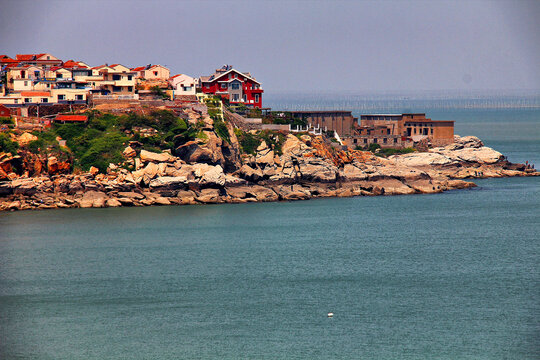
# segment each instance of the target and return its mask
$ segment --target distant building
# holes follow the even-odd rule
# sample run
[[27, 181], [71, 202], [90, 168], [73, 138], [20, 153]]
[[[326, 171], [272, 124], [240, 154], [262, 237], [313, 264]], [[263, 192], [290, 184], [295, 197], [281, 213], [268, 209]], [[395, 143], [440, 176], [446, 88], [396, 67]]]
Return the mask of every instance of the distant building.
[[174, 96], [192, 95], [196, 95], [196, 80], [188, 75], [182, 74], [178, 74], [169, 78], [168, 81], [172, 88], [174, 92]]
[[385, 126], [390, 130], [390, 134], [410, 138], [414, 142], [418, 142], [426, 138], [434, 146], [443, 146], [453, 143], [454, 139], [454, 121], [446, 120], [432, 120], [426, 117], [426, 113], [406, 113], [404, 114], [371, 114], [361, 115], [360, 120], [361, 127], [371, 128], [378, 126]]
[[263, 90], [260, 83], [248, 72], [243, 73], [233, 68], [232, 65], [226, 65], [221, 68], [216, 70], [214, 74], [209, 76], [201, 76], [199, 82], [201, 92], [205, 94], [211, 94], [218, 95], [229, 100], [230, 104], [241, 104], [258, 108], [262, 108], [262, 98]]
[[149, 65], [133, 68], [130, 70], [136, 73], [136, 77], [148, 80], [168, 80], [170, 76], [170, 70], [162, 65], [153, 65], [149, 64]]

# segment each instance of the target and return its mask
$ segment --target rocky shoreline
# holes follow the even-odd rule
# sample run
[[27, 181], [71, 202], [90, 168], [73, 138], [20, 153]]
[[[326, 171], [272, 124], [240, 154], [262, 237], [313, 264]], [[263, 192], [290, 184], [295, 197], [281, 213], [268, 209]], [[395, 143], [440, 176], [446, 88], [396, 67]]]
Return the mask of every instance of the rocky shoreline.
[[132, 171], [111, 164], [106, 174], [97, 173], [95, 169], [87, 173], [76, 174], [43, 175], [32, 177], [20, 177], [6, 181], [0, 181], [0, 211], [63, 208], [92, 208], [132, 206], [205, 204], [305, 200], [311, 198], [441, 193], [448, 190], [469, 188], [477, 185], [464, 179], [516, 176], [539, 176], [538, 172], [525, 165], [509, 163], [502, 154], [484, 145], [478, 138], [456, 136], [455, 143], [445, 147], [431, 149], [427, 152], [418, 152], [381, 158], [369, 152], [351, 150], [347, 151], [337, 150], [325, 143], [322, 138], [303, 135], [298, 137], [288, 133], [279, 155], [263, 141], [258, 147], [255, 155], [243, 155], [242, 161], [234, 166], [224, 166], [214, 159], [215, 151], [205, 151], [196, 144], [188, 144], [188, 148], [179, 158], [168, 153], [155, 153], [128, 147], [124, 152], [125, 156], [136, 168]]

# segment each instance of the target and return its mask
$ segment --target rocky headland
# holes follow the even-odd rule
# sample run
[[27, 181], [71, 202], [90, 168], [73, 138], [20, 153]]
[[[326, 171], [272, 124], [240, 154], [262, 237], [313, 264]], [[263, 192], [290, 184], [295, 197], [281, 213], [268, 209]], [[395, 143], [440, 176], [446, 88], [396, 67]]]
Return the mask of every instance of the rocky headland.
[[[468, 188], [477, 186], [468, 179], [495, 177], [520, 176], [538, 176], [537, 172], [526, 165], [509, 163], [502, 154], [484, 145], [480, 139], [470, 136], [462, 137], [456, 136], [454, 144], [421, 152], [392, 156], [385, 158], [366, 151], [338, 149], [321, 136], [283, 134], [279, 149], [263, 140], [252, 154], [242, 153], [232, 125], [226, 124], [228, 135], [227, 141], [218, 136], [210, 119], [206, 117], [205, 137], [184, 143], [175, 150], [174, 155], [168, 152], [157, 153], [139, 149], [137, 142], [131, 142], [123, 152], [125, 160], [123, 164], [110, 164], [106, 173], [100, 173], [97, 168], [91, 168], [89, 172], [71, 173], [64, 171], [68, 166], [53, 157], [41, 159], [30, 153], [15, 156], [5, 153], [0, 155], [0, 200], [0, 210], [50, 209], [55, 208], [91, 208], [133, 206], [232, 203], [302, 200], [323, 197], [337, 197], [439, 193], [447, 190]], [[14, 173], [14, 169], [21, 168], [25, 169], [20, 176]]]

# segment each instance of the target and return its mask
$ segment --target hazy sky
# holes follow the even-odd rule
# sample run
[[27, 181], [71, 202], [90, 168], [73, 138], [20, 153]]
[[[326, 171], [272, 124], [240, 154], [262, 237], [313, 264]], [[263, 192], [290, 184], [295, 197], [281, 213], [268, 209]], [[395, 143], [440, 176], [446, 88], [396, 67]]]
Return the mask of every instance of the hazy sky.
[[459, 89], [539, 89], [540, 83], [540, 1], [256, 1], [40, 1], [0, 0], [0, 54], [49, 52], [64, 60], [72, 59], [84, 61], [94, 66], [106, 63], [121, 63], [130, 67], [158, 63], [168, 66], [173, 74], [184, 73], [194, 76], [208, 75], [223, 64], [233, 64], [239, 71], [249, 71], [261, 82], [266, 92], [306, 90], [316, 92], [343, 90], [352, 91], [382, 91]]

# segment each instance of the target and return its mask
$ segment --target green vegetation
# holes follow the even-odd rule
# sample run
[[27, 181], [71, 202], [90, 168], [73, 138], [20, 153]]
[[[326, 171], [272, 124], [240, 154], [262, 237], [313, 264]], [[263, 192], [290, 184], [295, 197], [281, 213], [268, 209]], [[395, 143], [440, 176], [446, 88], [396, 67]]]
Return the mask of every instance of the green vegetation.
[[224, 121], [220, 118], [216, 119], [214, 119], [214, 130], [219, 137], [228, 143], [230, 143], [230, 137], [228, 129]]
[[[263, 123], [284, 124], [290, 124], [296, 126], [307, 126], [307, 120], [305, 116], [299, 117], [300, 116], [295, 116], [290, 112], [281, 112], [273, 111], [263, 117]], [[261, 117], [260, 115], [255, 117]]]
[[237, 137], [242, 151], [245, 153], [254, 155], [258, 146], [259, 146], [262, 140], [255, 135], [248, 132], [245, 132], [239, 129], [235, 129], [235, 133]]
[[[32, 133], [39, 138], [31, 142], [24, 147], [33, 153], [52, 154], [63, 160], [72, 157], [75, 167], [87, 171], [92, 165], [104, 172], [110, 163], [119, 163], [124, 160], [122, 152], [128, 142], [133, 140], [142, 143], [142, 148], [151, 151], [159, 152], [165, 149], [173, 149], [199, 136], [205, 136], [201, 131], [202, 125], [191, 126], [172, 112], [167, 110], [152, 111], [149, 116], [133, 113], [122, 115], [104, 114], [97, 111], [88, 112], [88, 122], [83, 124], [54, 124], [48, 131]], [[10, 140], [8, 134], [0, 134], [0, 143], [2, 151], [16, 152], [18, 144]], [[57, 137], [64, 139], [69, 150], [59, 146]]]
[[11, 117], [0, 117], [0, 125], [6, 124], [9, 125], [14, 125], [14, 122]]
[[371, 152], [375, 153], [376, 151], [381, 149], [381, 146], [379, 144], [375, 143], [370, 143], [367, 149], [367, 150]]
[[160, 87], [156, 85], [157, 86], [152, 87], [151, 89], [152, 93], [163, 98], [163, 99], [168, 100], [169, 98], [169, 97]]
[[393, 155], [402, 154], [406, 154], [411, 153], [417, 151], [413, 148], [409, 147], [408, 148], [400, 149], [388, 148], [380, 149], [378, 155], [390, 156]]
[[16, 154], [19, 147], [18, 143], [16, 141], [12, 141], [8, 133], [0, 133], [0, 152], [4, 152], [13, 154], [14, 155]]
[[268, 146], [272, 148], [277, 155], [282, 155], [282, 146], [286, 139], [286, 137], [283, 133], [275, 131], [267, 130], [261, 131], [256, 134], [253, 134], [249, 132], [245, 132], [239, 129], [235, 129], [235, 134], [237, 137], [242, 151], [245, 153], [254, 155], [257, 148], [261, 143], [264, 140]]

